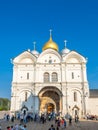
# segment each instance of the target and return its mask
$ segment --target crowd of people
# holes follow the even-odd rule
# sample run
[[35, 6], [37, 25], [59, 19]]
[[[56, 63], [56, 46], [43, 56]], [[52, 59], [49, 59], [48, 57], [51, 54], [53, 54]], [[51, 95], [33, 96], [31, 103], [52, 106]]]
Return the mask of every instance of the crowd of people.
[[7, 130], [27, 130], [27, 126], [25, 125], [18, 124], [20, 125], [16, 124], [13, 126], [14, 125], [8, 126], [7, 125]]
[[[72, 124], [72, 117], [70, 114], [67, 120], [66, 117], [62, 117], [60, 114], [48, 113], [47, 114], [43, 113], [40, 115], [36, 113], [37, 114], [32, 113], [28, 113], [26, 114], [22, 113], [18, 113], [14, 116], [12, 113], [11, 117], [9, 114], [5, 114], [4, 116], [4, 120], [8, 122], [9, 121], [11, 121], [13, 125], [9, 126], [8, 124], [7, 129], [8, 130], [28, 130], [27, 125], [27, 123], [31, 122], [45, 124], [47, 122], [54, 121], [54, 126], [52, 123], [50, 128], [47, 128], [47, 130], [49, 129], [50, 130], [55, 130], [66, 129], [67, 123], [70, 125]], [[75, 122], [78, 122], [79, 119], [77, 115], [75, 117]], [[19, 124], [14, 124], [15, 120], [18, 120]], [[1, 130], [2, 130], [1, 126], [0, 129]]]
[[98, 120], [98, 115], [95, 115], [87, 113], [84, 118], [88, 120]]

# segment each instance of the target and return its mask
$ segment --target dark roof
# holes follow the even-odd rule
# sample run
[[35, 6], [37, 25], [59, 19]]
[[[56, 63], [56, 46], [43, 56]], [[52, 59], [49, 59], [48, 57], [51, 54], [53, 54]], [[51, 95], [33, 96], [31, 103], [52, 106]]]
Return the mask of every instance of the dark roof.
[[90, 98], [98, 98], [98, 89], [90, 89]]

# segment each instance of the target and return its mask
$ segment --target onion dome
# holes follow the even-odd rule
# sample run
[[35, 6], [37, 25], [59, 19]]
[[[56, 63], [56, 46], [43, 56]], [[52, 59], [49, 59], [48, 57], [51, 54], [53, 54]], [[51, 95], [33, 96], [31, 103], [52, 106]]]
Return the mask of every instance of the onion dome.
[[53, 30], [50, 30], [50, 37], [49, 41], [45, 43], [42, 50], [44, 51], [45, 50], [50, 48], [55, 50], [58, 51], [58, 46], [52, 39], [51, 31]]
[[70, 50], [66, 48], [66, 43], [67, 41], [65, 39], [64, 43], [65, 41], [65, 47], [61, 52], [62, 54], [66, 54], [70, 52]]

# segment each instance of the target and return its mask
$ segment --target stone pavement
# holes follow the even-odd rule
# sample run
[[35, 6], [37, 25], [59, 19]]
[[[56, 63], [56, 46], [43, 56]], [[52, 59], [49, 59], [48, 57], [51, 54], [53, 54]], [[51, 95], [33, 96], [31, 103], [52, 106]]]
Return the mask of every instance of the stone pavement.
[[[75, 121], [73, 119], [72, 125], [69, 126], [68, 122], [67, 120], [67, 125], [66, 130], [98, 130], [98, 121], [94, 121], [90, 120], [89, 121], [85, 120], [82, 120], [77, 123], [73, 122]], [[48, 130], [52, 123], [53, 124], [54, 124], [55, 127], [55, 122], [53, 121], [48, 122], [50, 121], [48, 121], [44, 124], [32, 122], [27, 123], [27, 130]], [[21, 124], [20, 123], [19, 121], [15, 121], [13, 124], [10, 120], [9, 122], [5, 121], [1, 121], [0, 123], [2, 127], [2, 130], [7, 130], [6, 127], [9, 126], [17, 124]], [[60, 130], [64, 130], [66, 129], [61, 129], [60, 127]]]

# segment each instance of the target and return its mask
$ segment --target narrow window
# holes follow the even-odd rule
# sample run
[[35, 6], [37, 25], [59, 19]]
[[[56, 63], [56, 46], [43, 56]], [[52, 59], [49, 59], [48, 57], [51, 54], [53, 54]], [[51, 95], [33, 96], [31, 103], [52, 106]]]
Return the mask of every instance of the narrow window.
[[76, 109], [75, 111], [75, 115], [79, 114], [78, 113]]
[[27, 73], [27, 79], [29, 79], [29, 73]]
[[72, 71], [72, 79], [74, 79], [74, 73]]
[[25, 101], [27, 101], [27, 92], [25, 92]]
[[78, 93], [74, 92], [74, 101], [77, 101], [77, 94]]

